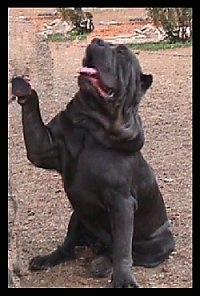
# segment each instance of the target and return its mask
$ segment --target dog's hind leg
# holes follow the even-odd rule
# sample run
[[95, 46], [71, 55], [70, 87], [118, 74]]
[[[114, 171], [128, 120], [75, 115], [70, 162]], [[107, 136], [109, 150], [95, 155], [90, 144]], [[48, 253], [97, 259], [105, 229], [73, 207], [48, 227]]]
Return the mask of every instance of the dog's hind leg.
[[151, 235], [145, 240], [138, 242], [133, 242], [133, 251], [134, 265], [137, 266], [142, 266], [151, 268], [156, 266], [163, 262], [163, 261], [169, 257], [170, 253], [174, 250], [175, 246], [175, 242], [171, 232], [169, 222], [167, 221]]
[[29, 269], [32, 270], [39, 270], [48, 269], [49, 267], [57, 265], [65, 261], [70, 260], [75, 258], [75, 255], [74, 250], [79, 240], [79, 236], [80, 230], [81, 225], [77, 216], [75, 212], [73, 212], [69, 222], [67, 234], [62, 245], [57, 247], [57, 249], [46, 255], [41, 256], [41, 255], [37, 256], [30, 260], [29, 265]]

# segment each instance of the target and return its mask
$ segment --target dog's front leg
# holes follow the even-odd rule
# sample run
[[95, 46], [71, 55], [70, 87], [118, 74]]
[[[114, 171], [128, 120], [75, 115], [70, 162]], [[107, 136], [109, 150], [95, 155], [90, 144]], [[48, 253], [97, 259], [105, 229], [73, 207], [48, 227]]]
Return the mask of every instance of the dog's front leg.
[[[61, 167], [60, 162], [60, 157], [58, 154], [58, 146], [56, 133], [57, 135], [62, 129], [59, 124], [59, 115], [53, 119], [51, 125], [51, 129], [46, 125], [43, 122], [40, 111], [38, 95], [31, 85], [30, 79], [27, 75], [22, 77], [17, 77], [12, 79], [12, 90], [13, 94], [17, 97], [17, 102], [21, 105], [22, 109], [22, 118], [23, 132], [25, 144], [27, 152], [27, 156], [30, 161], [36, 166], [49, 169], [55, 169], [60, 171]], [[56, 132], [52, 133], [54, 129]]]
[[109, 211], [111, 224], [113, 244], [112, 258], [113, 260], [113, 267], [112, 284], [114, 288], [125, 288], [132, 287], [137, 288], [139, 287], [135, 278], [132, 271], [132, 243], [134, 220], [134, 198], [131, 196], [125, 197], [118, 193], [114, 194], [110, 194], [113, 196], [110, 200]]

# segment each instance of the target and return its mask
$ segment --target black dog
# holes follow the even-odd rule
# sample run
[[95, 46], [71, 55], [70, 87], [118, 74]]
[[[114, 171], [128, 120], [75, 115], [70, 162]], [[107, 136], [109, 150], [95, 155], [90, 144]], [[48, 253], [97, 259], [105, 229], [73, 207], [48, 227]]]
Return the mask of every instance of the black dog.
[[144, 135], [141, 121], [138, 111], [139, 102], [153, 80], [152, 75], [143, 74], [139, 63], [135, 55], [125, 45], [114, 45], [107, 43], [100, 39], [94, 39], [87, 48], [78, 80], [79, 90], [66, 108], [53, 118], [49, 124], [44, 125], [40, 114], [38, 97], [35, 90], [28, 90], [23, 86], [24, 79], [13, 80], [13, 91], [22, 107], [22, 118], [23, 130], [28, 159], [37, 167], [59, 171], [62, 177], [65, 191], [74, 210], [70, 220], [66, 237], [62, 245], [50, 254], [33, 258], [30, 262], [30, 270], [45, 269], [75, 257], [75, 245], [89, 245], [95, 250], [97, 257], [92, 263], [92, 271], [98, 276], [105, 276], [112, 270], [112, 287], [138, 287], [132, 268], [133, 264], [152, 268], [164, 261], [174, 249], [174, 239], [170, 230], [164, 202], [156, 181], [153, 171], [144, 159], [140, 151], [144, 143]]

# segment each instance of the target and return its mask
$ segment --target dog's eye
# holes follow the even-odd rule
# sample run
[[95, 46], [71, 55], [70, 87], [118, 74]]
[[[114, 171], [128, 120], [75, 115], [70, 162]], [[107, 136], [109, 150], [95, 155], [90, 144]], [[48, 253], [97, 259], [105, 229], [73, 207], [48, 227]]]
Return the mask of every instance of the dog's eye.
[[123, 54], [124, 53], [127, 51], [127, 47], [125, 45], [119, 44], [121, 45], [118, 45], [116, 49], [117, 53]]

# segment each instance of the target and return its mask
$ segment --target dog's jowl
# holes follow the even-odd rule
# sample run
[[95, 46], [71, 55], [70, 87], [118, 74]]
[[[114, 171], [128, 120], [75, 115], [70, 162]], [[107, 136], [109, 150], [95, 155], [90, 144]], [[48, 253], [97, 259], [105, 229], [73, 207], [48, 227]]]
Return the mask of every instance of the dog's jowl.
[[30, 270], [45, 269], [76, 257], [75, 246], [85, 245], [92, 248], [95, 258], [91, 263], [91, 271], [93, 275], [101, 277], [110, 276], [112, 280], [112, 286], [116, 288], [139, 287], [134, 275], [134, 265], [149, 267], [153, 267], [163, 262], [174, 249], [174, 240], [168, 220], [165, 205], [153, 171], [141, 154], [141, 149], [144, 143], [144, 135], [141, 118], [138, 113], [139, 102], [152, 83], [153, 79], [152, 75], [143, 73], [138, 60], [134, 54], [125, 45], [113, 45], [96, 38], [87, 46], [78, 78], [78, 91], [64, 110], [60, 111], [48, 124], [44, 125], [40, 112], [37, 92], [29, 85], [31, 91], [23, 93], [26, 89], [24, 82], [30, 85], [30, 78], [25, 76], [12, 81], [14, 85], [14, 95], [18, 96], [18, 102], [22, 108], [22, 121], [25, 144], [29, 161], [39, 168], [55, 170], [61, 174], [65, 191], [73, 209], [66, 235], [61, 245], [49, 254], [37, 256], [30, 260], [29, 266]]

